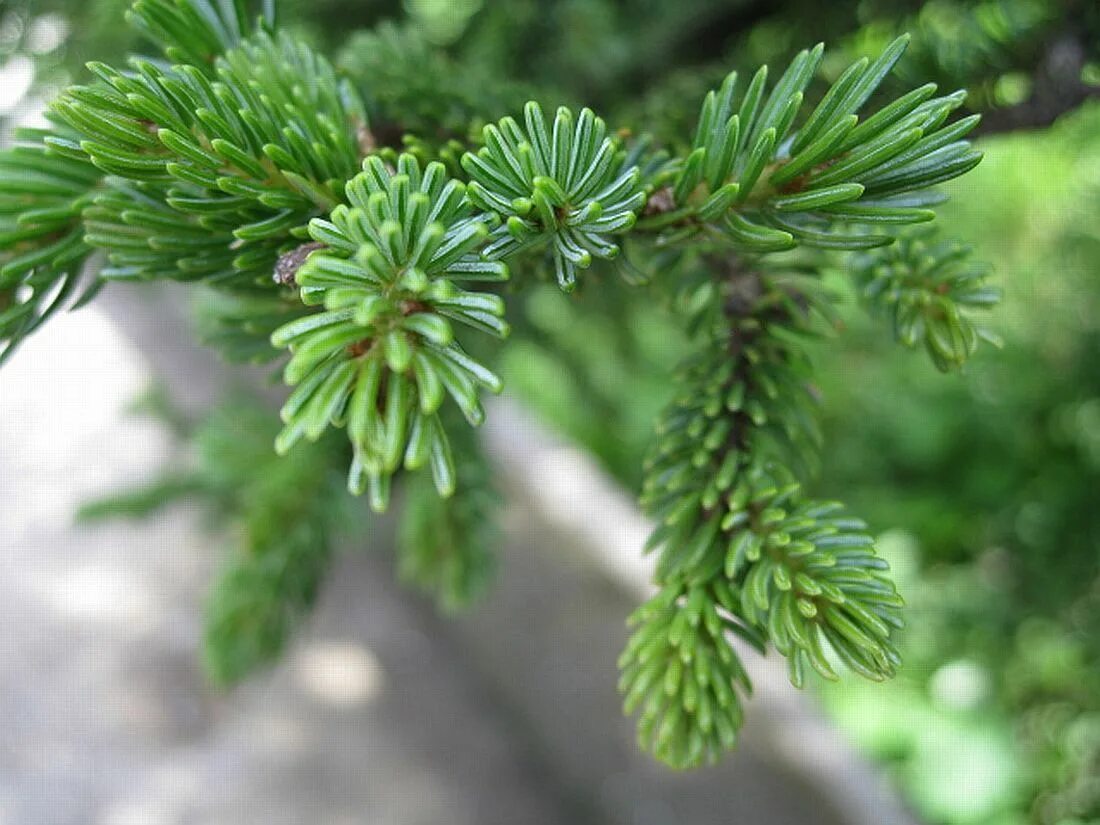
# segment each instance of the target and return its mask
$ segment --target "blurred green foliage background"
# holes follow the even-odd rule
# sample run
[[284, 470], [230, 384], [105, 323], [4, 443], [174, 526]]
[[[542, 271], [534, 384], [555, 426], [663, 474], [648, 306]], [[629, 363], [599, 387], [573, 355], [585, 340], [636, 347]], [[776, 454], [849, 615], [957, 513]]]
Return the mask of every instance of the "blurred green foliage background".
[[898, 681], [877, 693], [851, 683], [826, 694], [827, 703], [870, 749], [891, 763], [924, 812], [936, 821], [1077, 823], [1100, 818], [1100, 388], [1100, 106], [1092, 105], [1045, 132], [988, 139], [986, 160], [956, 188], [946, 217], [994, 263], [1007, 295], [995, 322], [1006, 343], [1002, 352], [986, 351], [959, 377], [936, 375], [918, 359], [881, 351], [880, 335], [857, 321], [823, 360], [832, 445], [821, 488], [847, 499], [879, 527], [896, 526], [882, 544], [906, 579], [899, 584], [911, 605], [905, 643], [907, 665]]
[[[838, 261], [829, 283], [844, 296], [844, 329], [820, 348], [821, 388], [829, 438], [817, 492], [845, 500], [878, 530], [910, 607], [902, 643], [907, 665], [886, 687], [849, 680], [822, 688], [823, 701], [842, 726], [893, 773], [918, 812], [930, 823], [1078, 825], [1100, 822], [1100, 102], [1086, 102], [1100, 80], [1100, 4], [1086, 0], [755, 2], [751, 0], [563, 0], [354, 2], [350, 0], [286, 0], [285, 20], [378, 78], [369, 101], [377, 131], [390, 119], [416, 124], [417, 98], [427, 89], [452, 101], [454, 123], [495, 116], [531, 91], [543, 101], [598, 105], [611, 122], [659, 124], [658, 139], [687, 141], [701, 94], [729, 69], [782, 63], [797, 49], [821, 38], [830, 44], [825, 77], [905, 29], [916, 35], [897, 82], [968, 87], [971, 107], [984, 112], [993, 133], [981, 139], [986, 161], [954, 187], [942, 221], [993, 263], [1007, 295], [992, 324], [1005, 340], [1003, 351], [983, 350], [960, 375], [939, 375], [925, 358], [892, 347], [883, 325], [865, 317]], [[690, 346], [668, 309], [640, 299], [626, 285], [597, 271], [573, 297], [547, 284], [527, 289], [515, 308], [526, 333], [507, 352], [503, 368], [509, 387], [557, 429], [590, 450], [623, 484], [635, 488], [654, 419], [672, 392], [668, 378]], [[84, 59], [113, 57], [133, 45], [118, 21], [127, 0], [8, 0], [0, 5], [0, 120], [5, 129], [81, 70]], [[384, 20], [397, 21], [377, 34], [344, 36]], [[486, 92], [485, 76], [513, 80]]]

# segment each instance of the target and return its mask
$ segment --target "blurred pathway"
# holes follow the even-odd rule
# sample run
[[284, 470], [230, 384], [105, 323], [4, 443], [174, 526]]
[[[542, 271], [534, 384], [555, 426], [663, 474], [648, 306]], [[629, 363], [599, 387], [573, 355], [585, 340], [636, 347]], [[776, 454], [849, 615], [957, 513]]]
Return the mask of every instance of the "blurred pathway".
[[[171, 447], [159, 426], [124, 417], [122, 411], [158, 374], [189, 411], [205, 408], [228, 375], [192, 345], [179, 314], [178, 293], [107, 294], [96, 306], [59, 318], [36, 337], [0, 372], [0, 498], [5, 504], [0, 554], [0, 825], [693, 825], [898, 824], [910, 821], [880, 799], [881, 788], [805, 701], [761, 662], [751, 662], [758, 689], [740, 748], [715, 768], [682, 773], [666, 770], [636, 748], [632, 722], [621, 717], [614, 662], [627, 634], [623, 621], [646, 583], [635, 552], [645, 525], [624, 497], [590, 489], [571, 449], [547, 445], [500, 407], [489, 434], [509, 497], [499, 580], [484, 602], [462, 619], [446, 621], [394, 583], [389, 561], [390, 522], [378, 519], [362, 543], [372, 549], [340, 557], [316, 614], [280, 665], [227, 696], [212, 695], [197, 668], [202, 600], [222, 542], [203, 531], [199, 512], [180, 506], [151, 521], [74, 528], [71, 516], [81, 502], [152, 476], [171, 459]], [[548, 485], [573, 496], [533, 496]]]
[[0, 373], [0, 493], [4, 513], [0, 539], [0, 825], [124, 825], [333, 823], [537, 825], [578, 821], [555, 797], [456, 654], [433, 630], [431, 618], [399, 597], [384, 564], [363, 554], [343, 558], [312, 626], [280, 667], [226, 698], [209, 693], [196, 667], [201, 601], [219, 543], [202, 532], [197, 513], [182, 507], [149, 522], [75, 528], [71, 517], [79, 502], [154, 474], [171, 453], [159, 426], [124, 418], [121, 410], [149, 384], [149, 366], [95, 307], [57, 319], [28, 343]]

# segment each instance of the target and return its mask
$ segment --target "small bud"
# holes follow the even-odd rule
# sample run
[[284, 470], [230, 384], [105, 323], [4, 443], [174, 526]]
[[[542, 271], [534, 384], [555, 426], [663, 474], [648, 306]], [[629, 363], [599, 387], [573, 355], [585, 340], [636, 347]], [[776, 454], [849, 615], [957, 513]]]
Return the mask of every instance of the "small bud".
[[648, 199], [644, 208], [642, 214], [647, 217], [666, 213], [672, 211], [675, 207], [675, 201], [671, 187], [666, 186], [652, 193]]
[[273, 281], [277, 284], [285, 286], [292, 286], [296, 284], [296, 274], [311, 253], [325, 246], [318, 242], [307, 242], [280, 256], [276, 263], [273, 274]]

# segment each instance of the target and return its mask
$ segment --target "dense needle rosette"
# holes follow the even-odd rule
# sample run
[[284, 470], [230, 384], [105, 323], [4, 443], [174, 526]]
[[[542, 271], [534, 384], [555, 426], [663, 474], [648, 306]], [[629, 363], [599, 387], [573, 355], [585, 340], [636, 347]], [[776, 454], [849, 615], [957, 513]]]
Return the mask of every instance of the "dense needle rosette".
[[484, 254], [489, 258], [500, 258], [537, 244], [549, 243], [559, 284], [567, 290], [575, 286], [576, 270], [590, 266], [594, 258], [613, 259], [620, 251], [611, 236], [631, 228], [646, 198], [638, 168], [625, 166], [625, 155], [608, 133], [604, 121], [585, 108], [576, 119], [568, 108], [559, 108], [549, 129], [539, 104], [530, 101], [525, 108], [523, 127], [509, 116], [483, 130], [485, 146], [476, 153], [466, 153], [461, 163], [471, 178], [469, 197], [476, 206], [505, 219]]
[[345, 426], [355, 452], [348, 485], [354, 492], [369, 486], [373, 506], [382, 510], [388, 501], [389, 479], [400, 466], [414, 470], [428, 463], [440, 494], [449, 495], [454, 491], [454, 468], [448, 439], [436, 413], [449, 395], [472, 425], [483, 421], [479, 389], [501, 390], [500, 378], [462, 349], [455, 337], [453, 321], [502, 338], [508, 333], [502, 300], [494, 294], [464, 290], [459, 284], [468, 281], [502, 281], [508, 276], [504, 264], [482, 260], [476, 252], [490, 232], [486, 217], [472, 215], [461, 183], [447, 179], [442, 164], [430, 163], [423, 170], [412, 156], [402, 155], [393, 171], [375, 156], [366, 160], [363, 171], [347, 184], [348, 204], [336, 207], [328, 220], [315, 219], [309, 233], [325, 249], [313, 252], [296, 274], [303, 301], [325, 309], [282, 326], [271, 338], [276, 346], [290, 347], [292, 355], [284, 370], [287, 383], [296, 387], [281, 410], [285, 426], [276, 445], [284, 451], [303, 436], [315, 440], [331, 425]]

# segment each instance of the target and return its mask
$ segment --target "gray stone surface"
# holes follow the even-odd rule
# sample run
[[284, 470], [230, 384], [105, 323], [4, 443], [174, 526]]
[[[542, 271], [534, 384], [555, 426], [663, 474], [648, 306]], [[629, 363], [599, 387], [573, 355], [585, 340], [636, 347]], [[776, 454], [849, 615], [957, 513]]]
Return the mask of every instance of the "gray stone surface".
[[180, 507], [148, 523], [74, 527], [71, 515], [80, 501], [152, 474], [171, 458], [170, 446], [156, 426], [120, 417], [121, 410], [151, 379], [145, 361], [94, 308], [62, 319], [34, 338], [0, 376], [0, 496], [4, 502], [0, 576], [0, 825], [111, 825], [339, 823], [549, 824], [575, 821], [456, 651], [441, 639], [430, 616], [398, 596], [385, 563], [363, 552], [341, 558], [316, 617], [283, 663], [230, 696], [216, 696], [204, 687], [197, 665], [201, 603], [220, 540], [203, 532], [196, 513]]

